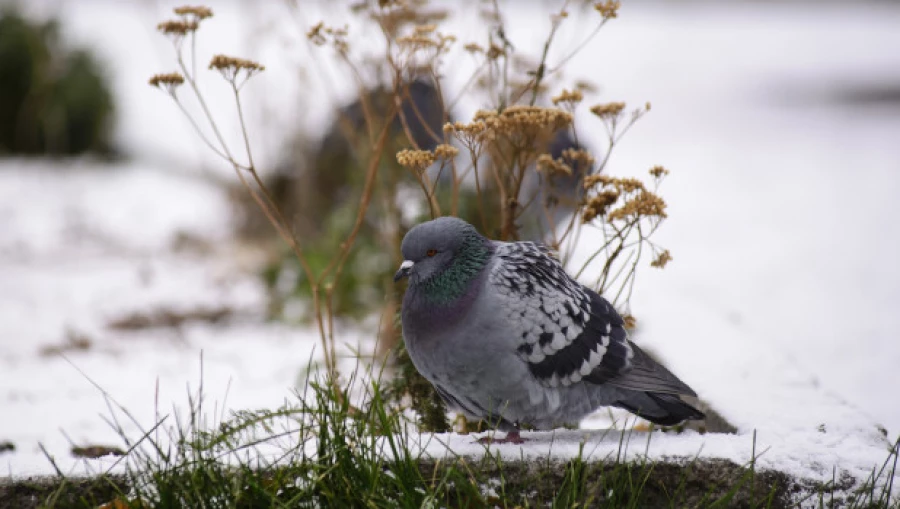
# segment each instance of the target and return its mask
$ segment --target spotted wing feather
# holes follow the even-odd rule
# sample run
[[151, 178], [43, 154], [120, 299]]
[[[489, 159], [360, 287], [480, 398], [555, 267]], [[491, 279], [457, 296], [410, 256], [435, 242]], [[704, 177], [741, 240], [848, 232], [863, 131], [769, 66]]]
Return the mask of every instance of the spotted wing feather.
[[548, 387], [567, 386], [585, 379], [598, 384], [614, 379], [629, 370], [632, 352], [622, 320], [609, 303], [568, 276], [559, 262], [545, 246], [528, 242], [501, 244], [496, 253], [498, 260], [491, 273], [490, 280], [504, 298], [504, 308], [519, 344], [517, 351], [535, 377]]
[[501, 244], [497, 251], [498, 260], [489, 278], [503, 297], [508, 320], [519, 343], [517, 350], [534, 377], [549, 387], [567, 386], [584, 381], [595, 384], [606, 384], [632, 390], [676, 394], [695, 395], [694, 391], [628, 340], [623, 320], [610, 303], [598, 294], [570, 278], [549, 249], [542, 245], [528, 242]]

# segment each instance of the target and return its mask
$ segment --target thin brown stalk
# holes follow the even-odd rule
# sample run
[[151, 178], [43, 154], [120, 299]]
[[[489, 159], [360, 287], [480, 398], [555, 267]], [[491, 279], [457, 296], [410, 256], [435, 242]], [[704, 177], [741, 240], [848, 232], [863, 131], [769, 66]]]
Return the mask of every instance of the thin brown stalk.
[[341, 250], [338, 256], [332, 259], [320, 275], [317, 284], [319, 284], [334, 271], [334, 275], [331, 280], [332, 284], [339, 279], [347, 258], [362, 224], [370, 202], [382, 154], [385, 149], [391, 122], [396, 114], [396, 109], [389, 114], [389, 121], [385, 123], [377, 140], [374, 145], [372, 154], [366, 174], [366, 178], [360, 200], [359, 209], [353, 227], [345, 240], [341, 245]]
[[234, 164], [236, 162], [230, 159], [230, 157], [215, 147], [202, 131], [194, 119], [177, 98], [177, 97], [172, 96], [178, 108], [187, 119], [203, 143], [218, 156], [225, 160]]

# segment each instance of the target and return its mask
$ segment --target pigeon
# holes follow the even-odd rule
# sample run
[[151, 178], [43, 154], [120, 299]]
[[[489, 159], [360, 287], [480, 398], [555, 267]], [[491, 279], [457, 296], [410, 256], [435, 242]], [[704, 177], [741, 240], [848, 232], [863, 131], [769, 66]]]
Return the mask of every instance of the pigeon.
[[498, 242], [483, 237], [471, 224], [454, 217], [442, 217], [413, 226], [404, 237], [401, 248], [404, 259], [393, 281], [409, 278], [401, 313], [404, 343], [415, 368], [429, 381], [450, 408], [508, 434], [495, 442], [522, 443], [520, 429], [546, 430], [575, 423], [601, 406], [620, 407], [655, 424], [670, 426], [686, 420], [703, 419], [704, 414], [680, 398], [697, 393], [630, 341], [621, 317], [607, 300], [570, 277], [548, 247], [534, 242]]

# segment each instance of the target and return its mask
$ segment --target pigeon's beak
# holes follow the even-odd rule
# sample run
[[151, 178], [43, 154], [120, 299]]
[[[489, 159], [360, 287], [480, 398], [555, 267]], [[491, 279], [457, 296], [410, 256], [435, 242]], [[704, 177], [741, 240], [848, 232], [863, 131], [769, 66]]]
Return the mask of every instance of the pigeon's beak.
[[399, 270], [395, 274], [393, 279], [395, 283], [396, 282], [403, 278], [408, 277], [410, 272], [415, 262], [408, 260], [404, 260], [401, 264]]

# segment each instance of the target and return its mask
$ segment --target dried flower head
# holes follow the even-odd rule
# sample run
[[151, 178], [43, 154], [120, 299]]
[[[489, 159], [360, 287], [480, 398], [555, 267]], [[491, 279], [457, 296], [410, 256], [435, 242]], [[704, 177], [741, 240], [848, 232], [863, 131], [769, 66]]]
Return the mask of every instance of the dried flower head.
[[453, 158], [457, 155], [459, 151], [457, 148], [447, 144], [440, 144], [435, 147], [434, 151], [434, 155], [436, 159], [448, 160]]
[[436, 29], [436, 25], [425, 25], [425, 30], [419, 31], [423, 27], [419, 26], [412, 35], [398, 37], [396, 41], [399, 47], [411, 53], [424, 50], [434, 50], [438, 53], [448, 50], [451, 44], [456, 41], [456, 36], [434, 32], [433, 28]]
[[524, 128], [537, 128], [555, 131], [571, 125], [573, 121], [573, 117], [571, 113], [559, 109], [520, 105], [515, 105], [503, 110], [499, 115], [499, 129], [503, 132], [509, 133]]
[[579, 80], [575, 82], [575, 88], [580, 91], [584, 92], [593, 93], [597, 92], [598, 88], [594, 83], [584, 80]]
[[538, 157], [536, 166], [538, 171], [546, 173], [548, 176], [561, 175], [572, 175], [573, 171], [571, 167], [560, 159], [555, 159], [549, 154], [542, 154]]
[[514, 142], [526, 142], [530, 145], [534, 140], [549, 136], [561, 129], [570, 126], [574, 118], [571, 113], [559, 109], [534, 106], [516, 105], [499, 112], [492, 110], [480, 110], [476, 112], [472, 122], [468, 123], [457, 122], [444, 125], [444, 131], [455, 136], [468, 147], [472, 148], [478, 144], [501, 138]]
[[465, 50], [470, 53], [474, 54], [483, 53], [485, 51], [483, 47], [476, 43], [469, 43], [464, 46], [464, 50]]
[[583, 100], [583, 95], [581, 91], [577, 89], [572, 91], [564, 89], [559, 95], [552, 97], [552, 101], [554, 105], [558, 105], [561, 103], [565, 103], [568, 107], [573, 107], [579, 103]]
[[625, 328], [630, 329], [635, 329], [637, 322], [636, 317], [630, 314], [626, 314], [622, 316], [624, 323]]
[[195, 18], [197, 20], [202, 20], [213, 16], [213, 13], [211, 9], [205, 6], [181, 6], [174, 9], [175, 14], [182, 16], [191, 17]]
[[590, 111], [599, 117], [605, 119], [609, 119], [617, 117], [625, 108], [625, 103], [621, 102], [610, 102], [612, 103], [600, 104], [591, 107]]
[[396, 37], [410, 25], [425, 26], [432, 25], [447, 18], [448, 14], [446, 10], [437, 9], [427, 10], [420, 6], [412, 5], [408, 2], [390, 2], [381, 6], [382, 10], [378, 12], [373, 12], [371, 16], [381, 27], [387, 34]]
[[657, 257], [653, 261], [652, 260], [650, 266], [662, 269], [673, 259], [668, 249], [666, 249], [659, 253]]
[[608, 221], [636, 219], [646, 217], [651, 217], [662, 219], [667, 217], [665, 201], [659, 196], [649, 191], [641, 190], [639, 193], [625, 201], [623, 205], [608, 214]]
[[567, 160], [575, 166], [586, 168], [591, 166], [595, 160], [591, 153], [583, 149], [567, 148], [562, 153], [563, 158]]
[[657, 179], [661, 178], [666, 175], [667, 175], [671, 172], [662, 166], [658, 165], [653, 167], [649, 171], [650, 175]]
[[587, 175], [583, 181], [583, 185], [586, 190], [592, 189], [594, 187], [598, 184], [605, 186], [610, 185], [613, 179], [613, 178], [606, 175]]
[[396, 156], [399, 164], [404, 167], [420, 171], [422, 171], [429, 167], [435, 160], [435, 154], [426, 150], [417, 150], [405, 149], [398, 152]]
[[431, 48], [437, 48], [439, 45], [437, 41], [428, 36], [415, 34], [417, 35], [414, 35], [399, 37], [396, 41], [398, 45], [414, 51]]
[[504, 48], [495, 44], [491, 44], [487, 51], [486, 55], [489, 60], [495, 60], [501, 57], [506, 55], [506, 52]]
[[256, 62], [250, 60], [218, 54], [213, 57], [209, 65], [209, 70], [216, 70], [220, 71], [225, 79], [233, 83], [242, 71], [245, 73], [245, 81], [257, 73], [266, 70], [264, 66]]
[[604, 217], [609, 209], [618, 199], [620, 195], [619, 191], [612, 189], [602, 191], [598, 194], [593, 196], [588, 199], [584, 206], [582, 214], [582, 222], [589, 223], [597, 217]]
[[347, 41], [348, 27], [339, 28], [329, 27], [321, 21], [309, 29], [306, 35], [309, 40], [314, 44], [318, 46], [323, 46], [330, 41], [339, 52], [344, 53], [349, 49]]
[[414, 28], [415, 33], [421, 35], [427, 35], [433, 33], [437, 28], [437, 24], [425, 24], [423, 25], [419, 25]]
[[151, 77], [149, 81], [149, 84], [164, 90], [173, 96], [176, 88], [184, 83], [185, 79], [180, 73], [174, 72], [172, 73], [167, 73], [157, 74]]
[[456, 122], [452, 123], [446, 123], [443, 127], [444, 132], [453, 135], [467, 147], [473, 150], [481, 143], [494, 138], [494, 133], [484, 121], [475, 121], [470, 123]]
[[177, 37], [182, 37], [189, 33], [196, 31], [199, 25], [197, 21], [191, 20], [190, 21], [184, 20], [170, 20], [162, 22], [157, 25], [157, 29], [164, 34]]
[[617, 12], [621, 5], [619, 1], [613, 0], [607, 0], [603, 2], [598, 2], [594, 4], [594, 9], [599, 12], [604, 19], [609, 19], [617, 17]]
[[306, 35], [308, 39], [312, 42], [317, 45], [323, 45], [328, 41], [325, 37], [322, 32], [325, 27], [323, 21], [321, 21], [309, 29]]

